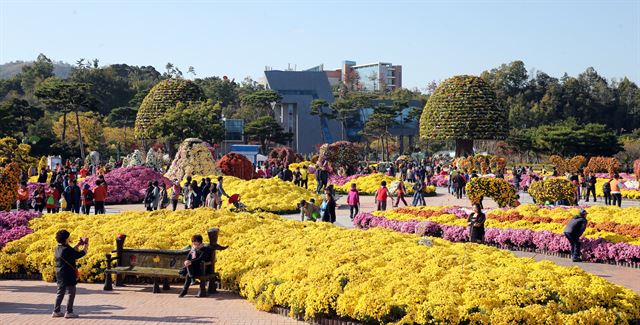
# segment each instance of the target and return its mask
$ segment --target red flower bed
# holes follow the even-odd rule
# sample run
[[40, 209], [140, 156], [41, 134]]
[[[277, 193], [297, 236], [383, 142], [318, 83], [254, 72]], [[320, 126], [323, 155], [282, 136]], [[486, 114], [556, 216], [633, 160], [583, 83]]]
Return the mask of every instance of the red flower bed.
[[218, 166], [225, 175], [237, 177], [245, 180], [249, 180], [254, 178], [255, 171], [253, 165], [244, 155], [234, 153], [230, 153], [223, 156], [218, 162]]

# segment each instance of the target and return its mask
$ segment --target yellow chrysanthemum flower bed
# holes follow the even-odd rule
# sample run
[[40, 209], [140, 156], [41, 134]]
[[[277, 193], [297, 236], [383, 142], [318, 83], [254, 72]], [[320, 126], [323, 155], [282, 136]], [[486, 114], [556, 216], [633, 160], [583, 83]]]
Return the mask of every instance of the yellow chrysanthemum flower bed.
[[[527, 229], [535, 231], [547, 230], [559, 234], [563, 234], [565, 225], [562, 221], [573, 217], [579, 213], [579, 208], [546, 208], [529, 204], [512, 209], [495, 209], [488, 212], [485, 227], [490, 228]], [[634, 226], [640, 225], [640, 207], [623, 208], [602, 206], [587, 207], [589, 224], [583, 236], [594, 239], [601, 238], [614, 243], [624, 242], [634, 245], [640, 245], [640, 234], [627, 226], [626, 233], [616, 233], [620, 228], [612, 227], [611, 223]], [[386, 211], [377, 211], [372, 214], [394, 220], [428, 220], [445, 225], [467, 226], [467, 219], [457, 217], [454, 213], [433, 214], [420, 212], [439, 211], [444, 207], [434, 206], [411, 207]], [[509, 215], [516, 213], [530, 220], [509, 220]], [[416, 213], [406, 213], [402, 211], [411, 211]], [[551, 218], [549, 223], [545, 218]]]
[[[383, 173], [375, 173], [364, 176], [358, 177], [352, 180], [347, 182], [341, 186], [334, 185], [337, 192], [346, 193], [350, 190], [352, 183], [355, 183], [360, 194], [369, 195], [375, 194], [378, 189], [381, 185], [381, 181], [386, 181], [387, 187], [390, 187], [391, 184], [397, 180], [395, 177], [389, 176]], [[411, 190], [409, 184], [405, 183], [407, 191]]]
[[[276, 177], [272, 178], [260, 178], [247, 181], [231, 176], [224, 176], [223, 187], [228, 195], [240, 194], [242, 203], [246, 205], [250, 210], [257, 210], [278, 213], [290, 213], [298, 211], [298, 205], [302, 199], [308, 201], [313, 197], [318, 205], [323, 199], [313, 191], [315, 187], [307, 189], [297, 186], [291, 182], [285, 182]], [[233, 208], [223, 196], [223, 208]], [[196, 176], [191, 178], [199, 183], [204, 176]], [[210, 175], [212, 182], [216, 184], [218, 176]]]
[[79, 261], [82, 280], [102, 281], [104, 254], [114, 249], [114, 240], [118, 233], [127, 233], [127, 247], [178, 249], [188, 245], [190, 236], [197, 233], [204, 234], [209, 227], [220, 227], [220, 243], [230, 247], [218, 255], [216, 266], [226, 287], [236, 290], [262, 310], [268, 310], [277, 305], [288, 307], [295, 313], [303, 313], [307, 318], [333, 314], [368, 322], [431, 323], [533, 323], [562, 324], [625, 323], [640, 318], [640, 297], [632, 291], [585, 272], [577, 267], [560, 267], [548, 261], [536, 262], [532, 259], [518, 258], [508, 252], [478, 244], [455, 244], [432, 238], [433, 247], [418, 245], [415, 236], [378, 229], [365, 231], [345, 229], [324, 223], [303, 223], [287, 220], [268, 213], [234, 213], [204, 209], [181, 211], [127, 212], [115, 215], [86, 216], [66, 213], [45, 215], [30, 222], [35, 232], [9, 244], [0, 253], [0, 272], [16, 271], [20, 267], [32, 272], [41, 272], [46, 280], [52, 281], [54, 266], [55, 232], [63, 227], [72, 232], [73, 241], [82, 235], [91, 238], [90, 254]]
[[[632, 199], [640, 199], [640, 190], [635, 190], [621, 189], [621, 194], [623, 198]], [[602, 189], [603, 184], [609, 180], [604, 178], [599, 178], [597, 179], [596, 188], [596, 195], [599, 197], [603, 197], [604, 193]]]

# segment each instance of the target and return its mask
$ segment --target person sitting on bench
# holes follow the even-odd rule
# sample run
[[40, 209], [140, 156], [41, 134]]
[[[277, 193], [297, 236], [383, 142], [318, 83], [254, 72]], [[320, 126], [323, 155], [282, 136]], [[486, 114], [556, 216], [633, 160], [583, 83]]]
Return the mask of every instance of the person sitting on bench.
[[199, 276], [203, 275], [203, 269], [204, 263], [211, 260], [212, 253], [208, 246], [203, 245], [203, 238], [200, 234], [192, 236], [191, 240], [192, 242], [192, 247], [187, 256], [187, 258], [184, 262], [184, 267], [180, 272], [181, 275], [185, 276], [185, 281], [184, 286], [178, 297], [185, 297], [192, 282], [195, 283], [195, 279]]

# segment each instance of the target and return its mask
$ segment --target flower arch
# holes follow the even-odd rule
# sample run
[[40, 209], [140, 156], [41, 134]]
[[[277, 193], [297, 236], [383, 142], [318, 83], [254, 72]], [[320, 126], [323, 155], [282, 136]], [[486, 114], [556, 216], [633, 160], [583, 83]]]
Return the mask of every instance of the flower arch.
[[497, 203], [499, 207], [504, 207], [509, 206], [514, 207], [518, 205], [515, 188], [510, 185], [505, 179], [489, 177], [477, 177], [472, 179], [467, 183], [466, 188], [467, 196], [473, 204], [480, 203], [484, 196], [490, 197]]

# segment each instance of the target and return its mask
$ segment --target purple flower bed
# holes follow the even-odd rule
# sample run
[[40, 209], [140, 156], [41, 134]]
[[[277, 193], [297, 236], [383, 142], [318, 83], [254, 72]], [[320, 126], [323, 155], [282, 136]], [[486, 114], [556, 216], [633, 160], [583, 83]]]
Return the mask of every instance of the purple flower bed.
[[[562, 235], [547, 231], [534, 231], [527, 229], [486, 228], [485, 233], [485, 243], [507, 249], [529, 249], [552, 254], [556, 253], [569, 254], [570, 246], [567, 239]], [[363, 229], [375, 227], [381, 227], [400, 232], [425, 236], [440, 237], [451, 242], [468, 242], [469, 234], [468, 227], [449, 225], [443, 225], [430, 221], [408, 220], [404, 221], [388, 219], [384, 217], [375, 216], [370, 213], [360, 213], [355, 216], [353, 223], [357, 227]], [[583, 261], [606, 263], [624, 263], [633, 264], [640, 263], [640, 246], [626, 243], [611, 243], [601, 238], [591, 239], [582, 237], [581, 241], [582, 245], [581, 252]], [[455, 213], [459, 218], [461, 214]]]
[[341, 186], [347, 183], [352, 180], [365, 175], [361, 174], [357, 174], [349, 176], [343, 176], [333, 175], [333, 174], [329, 176], [329, 183]]
[[[105, 180], [107, 184], [108, 188], [106, 203], [112, 204], [119, 203], [139, 203], [143, 201], [146, 188], [149, 181], [153, 182], [157, 181], [161, 184], [163, 181], [169, 188], [171, 185], [171, 181], [158, 172], [146, 167], [137, 166], [126, 168], [118, 168], [111, 171], [105, 175]], [[84, 184], [89, 184], [91, 189], [95, 189], [97, 177], [92, 176], [85, 179], [81, 186]]]
[[21, 238], [28, 234], [32, 233], [32, 230], [28, 227], [28, 223], [31, 219], [39, 217], [40, 213], [29, 211], [18, 211], [16, 212], [0, 212], [0, 249], [4, 247], [7, 243]]

